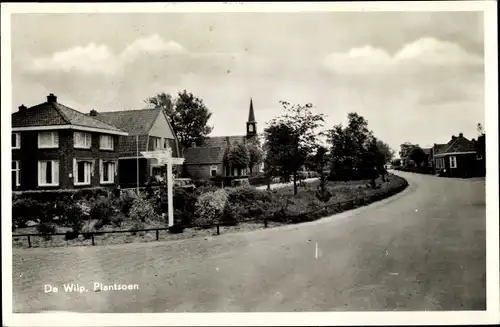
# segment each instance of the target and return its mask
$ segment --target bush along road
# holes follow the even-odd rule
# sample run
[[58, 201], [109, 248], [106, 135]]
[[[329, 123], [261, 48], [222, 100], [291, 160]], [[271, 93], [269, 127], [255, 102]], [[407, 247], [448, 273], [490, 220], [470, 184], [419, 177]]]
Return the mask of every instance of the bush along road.
[[[167, 228], [164, 212], [167, 207], [164, 193], [136, 196], [132, 193], [126, 193], [117, 198], [110, 195], [91, 194], [76, 197], [77, 201], [70, 203], [60, 199], [55, 204], [23, 198], [15, 199], [13, 203], [13, 224], [18, 227], [13, 233], [13, 247], [41, 247], [98, 245], [173, 240], [201, 236], [212, 236], [230, 232], [245, 231], [315, 220], [329, 215], [358, 207], [385, 198], [403, 190], [408, 185], [405, 179], [391, 174], [387, 181], [377, 180], [376, 187], [371, 187], [366, 180], [343, 182], [328, 182], [322, 191], [319, 179], [309, 179], [302, 183], [297, 195], [293, 195], [293, 184], [279, 184], [270, 191], [260, 189], [249, 186], [221, 189], [213, 187], [200, 188], [193, 194], [181, 189], [175, 189], [174, 202], [176, 225], [172, 230]], [[38, 217], [37, 225], [29, 227], [33, 222], [33, 217]]]

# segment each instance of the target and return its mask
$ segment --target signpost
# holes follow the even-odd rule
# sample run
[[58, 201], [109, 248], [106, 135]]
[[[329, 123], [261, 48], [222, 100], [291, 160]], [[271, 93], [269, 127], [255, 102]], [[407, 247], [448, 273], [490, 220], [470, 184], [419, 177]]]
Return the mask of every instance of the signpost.
[[172, 157], [172, 148], [168, 148], [164, 150], [151, 151], [141, 152], [144, 157], [148, 159], [156, 159], [160, 165], [167, 164], [167, 183], [168, 205], [168, 226], [171, 227], [174, 225], [174, 221], [173, 194], [173, 184], [172, 165], [182, 165], [185, 159], [183, 158]]

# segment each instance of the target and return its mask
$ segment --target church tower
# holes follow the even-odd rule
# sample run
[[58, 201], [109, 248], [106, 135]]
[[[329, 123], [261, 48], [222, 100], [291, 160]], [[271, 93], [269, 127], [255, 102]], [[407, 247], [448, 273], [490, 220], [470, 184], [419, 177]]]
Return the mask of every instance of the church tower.
[[254, 111], [252, 97], [250, 100], [249, 116], [246, 125], [247, 126], [246, 135], [247, 139], [251, 139], [256, 137], [257, 135], [257, 123], [255, 120], [255, 116]]

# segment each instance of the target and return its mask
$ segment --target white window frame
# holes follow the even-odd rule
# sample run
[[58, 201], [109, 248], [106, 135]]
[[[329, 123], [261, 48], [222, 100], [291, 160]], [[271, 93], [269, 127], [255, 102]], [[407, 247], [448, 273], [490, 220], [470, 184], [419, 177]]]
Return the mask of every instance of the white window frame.
[[162, 149], [161, 144], [162, 138], [160, 137], [153, 137], [153, 142], [154, 142], [153, 144], [154, 150], [161, 149]]
[[[59, 136], [57, 131], [49, 131], [47, 132], [38, 132], [38, 148], [48, 149], [49, 148], [58, 148], [59, 146]], [[52, 144], [50, 145], [41, 145], [40, 141], [42, 133], [43, 134], [48, 134], [50, 133], [52, 137]]]
[[16, 174], [16, 186], [20, 186], [20, 173], [21, 175], [20, 161], [18, 160], [12, 160], [13, 163], [15, 163], [15, 168], [12, 168], [12, 172], [15, 172]]
[[[100, 162], [100, 184], [114, 184], [115, 182], [115, 177], [117, 174], [118, 169], [117, 168], [118, 164], [116, 160], [109, 160], [101, 159]], [[103, 180], [104, 174], [104, 170], [105, 164], [113, 164], [113, 170], [111, 174], [109, 170], [108, 169], [108, 177], [111, 179], [107, 181]], [[109, 165], [108, 168], [109, 169]]]
[[450, 156], [449, 159], [450, 164], [450, 168], [457, 168], [457, 157], [455, 156]]
[[[75, 136], [73, 137], [74, 143], [74, 148], [79, 149], [90, 149], [92, 144], [92, 135], [91, 133], [79, 132], [75, 131], [73, 135]], [[80, 140], [82, 139], [84, 140], [84, 144], [77, 144], [77, 142], [78, 136], [80, 136]]]
[[[210, 177], [214, 177], [217, 176], [218, 171], [218, 167], [216, 166], [210, 166]], [[212, 175], [212, 172], [215, 171], [215, 175]]]
[[[100, 149], [103, 150], [114, 150], [114, 137], [111, 135], [100, 135], [100, 141], [99, 139]], [[111, 146], [109, 147], [105, 146], [103, 141], [106, 140], [106, 139], [111, 140]]]
[[15, 136], [16, 144], [12, 149], [20, 149], [21, 147], [21, 134], [19, 132], [15, 132], [11, 134], [14, 136]]
[[[85, 185], [91, 185], [92, 181], [92, 178], [94, 174], [94, 164], [93, 160], [85, 159], [74, 159], [73, 162], [73, 179], [74, 185], [78, 186]], [[78, 163], [80, 162], [85, 162], [90, 164], [90, 169], [88, 172], [88, 181], [86, 180], [83, 182], [78, 182]], [[86, 174], [85, 169], [84, 167], [84, 174]], [[85, 180], [87, 176], [84, 175]]]
[[[59, 186], [59, 161], [57, 160], [42, 160], [38, 161], [38, 186]], [[53, 183], [47, 183], [43, 181], [41, 181], [41, 173], [42, 163], [45, 162], [51, 162], [52, 182]]]

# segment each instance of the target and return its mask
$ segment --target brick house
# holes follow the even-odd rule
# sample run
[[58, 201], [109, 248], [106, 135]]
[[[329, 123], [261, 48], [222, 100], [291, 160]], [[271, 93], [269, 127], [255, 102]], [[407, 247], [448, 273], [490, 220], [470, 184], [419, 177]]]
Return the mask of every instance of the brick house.
[[57, 102], [57, 97], [51, 93], [45, 102], [29, 108], [21, 104], [18, 111], [12, 114], [12, 187], [15, 191], [61, 189], [73, 189], [104, 186], [109, 187], [115, 187], [119, 181], [118, 170], [118, 157], [119, 137], [128, 134], [114, 126], [99, 121]]
[[434, 144], [432, 156], [434, 161], [435, 172], [441, 176], [452, 177], [460, 177], [464, 178], [478, 176], [479, 160], [481, 160], [477, 154], [475, 143], [464, 137], [461, 132], [458, 137], [452, 135], [452, 139], [446, 144]]
[[[257, 126], [252, 99], [250, 99], [249, 115], [246, 124], [246, 135], [222, 136], [210, 137], [204, 140], [203, 146], [198, 147], [194, 146], [185, 150], [184, 153], [185, 160], [184, 167], [186, 175], [194, 179], [208, 179], [219, 176], [225, 176], [241, 177], [250, 175], [250, 170], [246, 168], [229, 167], [224, 161], [225, 155], [229, 147], [237, 143], [245, 143], [258, 140]], [[255, 167], [253, 173], [257, 174], [261, 167]]]
[[[153, 177], [159, 176], [163, 177], [166, 171], [166, 166], [157, 159], [145, 156], [144, 152], [155, 154], [171, 148], [173, 158], [182, 158], [178, 140], [166, 115], [161, 108], [155, 108], [151, 109], [127, 110], [121, 111], [103, 112], [91, 111], [90, 116], [102, 122], [116, 126], [122, 130], [126, 131], [129, 135], [121, 137], [119, 151], [119, 162], [120, 184], [121, 188], [135, 187], [138, 185], [142, 187]], [[180, 165], [174, 165], [174, 174], [177, 175], [183, 167]]]

